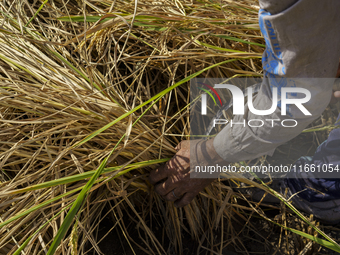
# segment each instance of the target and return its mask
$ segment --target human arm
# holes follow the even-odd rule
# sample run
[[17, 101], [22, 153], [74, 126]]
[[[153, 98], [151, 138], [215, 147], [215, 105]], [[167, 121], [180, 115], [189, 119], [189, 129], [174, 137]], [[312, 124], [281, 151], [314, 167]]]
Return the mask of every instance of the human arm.
[[[340, 2], [336, 0], [325, 1], [313, 0], [287, 0], [283, 1], [271, 0], [261, 0], [260, 4], [262, 9], [260, 13], [260, 23], [262, 32], [265, 36], [267, 48], [263, 56], [264, 79], [261, 89], [254, 102], [254, 108], [259, 109], [269, 109], [271, 105], [271, 89], [280, 85], [281, 79], [290, 79], [301, 78], [295, 86], [310, 89], [313, 96], [306, 106], [313, 116], [303, 116], [292, 107], [288, 111], [292, 118], [297, 119], [299, 124], [296, 128], [283, 129], [278, 125], [273, 127], [267, 126], [261, 129], [255, 128], [244, 129], [240, 128], [232, 128], [228, 126], [221, 131], [214, 140], [209, 140], [213, 145], [212, 151], [228, 162], [235, 162], [249, 159], [253, 159], [262, 155], [271, 155], [276, 147], [298, 135], [303, 129], [321, 114], [330, 101], [332, 88], [332, 80], [335, 74], [340, 54], [339, 31], [335, 30], [335, 24], [340, 24], [338, 12]], [[199, 179], [189, 179], [189, 167], [190, 153], [179, 149], [173, 160], [150, 174], [150, 179], [152, 184], [158, 183], [154, 189], [165, 197], [163, 198], [173, 201], [177, 199], [173, 197], [172, 191], [190, 184], [190, 194], [177, 205], [181, 206], [187, 204], [201, 190], [210, 183], [212, 179], [205, 180]], [[245, 116], [234, 118], [240, 122], [244, 119], [259, 118], [248, 112]], [[267, 118], [283, 120], [278, 109], [273, 116], [264, 116]], [[325, 83], [318, 83], [317, 78], [325, 79]], [[170, 179], [167, 187], [160, 185]], [[186, 176], [177, 180], [172, 176]], [[271, 35], [272, 29], [276, 32], [276, 37]], [[187, 159], [184, 161], [178, 161], [182, 157]], [[189, 142], [185, 142], [187, 149]], [[278, 42], [280, 47], [276, 46]]]
[[[251, 159], [264, 155], [271, 155], [278, 146], [290, 140], [296, 136], [313, 121], [321, 115], [331, 99], [333, 85], [339, 61], [340, 49], [338, 42], [340, 38], [340, 33], [336, 28], [336, 24], [340, 24], [340, 18], [336, 10], [340, 7], [340, 2], [333, 0], [329, 1], [307, 0], [293, 1], [289, 0], [285, 1], [263, 0], [259, 2], [262, 8], [259, 13], [259, 23], [266, 42], [266, 49], [262, 57], [264, 76], [261, 89], [254, 101], [254, 108], [259, 109], [270, 109], [272, 97], [272, 89], [277, 88], [279, 92], [284, 87], [298, 87], [308, 89], [311, 93], [311, 99], [304, 105], [312, 115], [306, 116], [294, 106], [290, 106], [288, 110], [288, 116], [282, 116], [280, 112], [280, 105], [271, 116], [257, 116], [248, 111], [244, 116], [236, 116], [233, 121], [238, 122], [247, 121], [251, 119], [259, 119], [264, 121], [264, 126], [259, 128], [241, 128], [237, 126], [233, 127], [229, 125], [220, 132], [215, 139], [214, 146], [219, 155], [227, 161], [239, 161]], [[281, 122], [285, 119], [295, 119], [299, 124], [293, 128], [282, 127]], [[265, 119], [276, 119], [274, 127]], [[284, 10], [278, 12], [278, 7], [283, 8], [283, 1], [288, 5]]]

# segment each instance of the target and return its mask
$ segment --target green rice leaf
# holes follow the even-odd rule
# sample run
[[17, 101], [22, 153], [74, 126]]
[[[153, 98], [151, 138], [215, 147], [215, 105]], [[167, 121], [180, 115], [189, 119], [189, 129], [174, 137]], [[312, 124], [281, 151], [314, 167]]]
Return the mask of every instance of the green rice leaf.
[[86, 137], [81, 141], [75, 144], [73, 147], [76, 147], [81, 145], [87, 142], [93, 138], [94, 137], [101, 133], [115, 124], [138, 110], [144, 106], [157, 99], [162, 97], [168, 93], [172, 90], [184, 83], [189, 81], [193, 78], [212, 68], [228, 63], [238, 60], [236, 59], [230, 59], [210, 66], [203, 69], [185, 78], [166, 89], [151, 98], [128, 112], [122, 115], [115, 120], [113, 121]]

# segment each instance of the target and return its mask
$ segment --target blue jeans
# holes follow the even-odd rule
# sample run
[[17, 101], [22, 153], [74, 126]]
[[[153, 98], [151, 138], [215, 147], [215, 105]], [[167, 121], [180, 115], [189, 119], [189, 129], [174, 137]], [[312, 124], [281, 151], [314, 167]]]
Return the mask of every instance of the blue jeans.
[[[327, 140], [318, 147], [313, 157], [301, 157], [295, 164], [295, 169], [299, 169], [299, 167], [308, 164], [318, 169], [322, 169], [319, 174], [317, 171], [313, 172], [305, 172], [301, 173], [300, 171], [290, 172], [285, 181], [287, 185], [293, 193], [300, 192], [297, 196], [310, 202], [322, 202], [336, 199], [340, 199], [340, 128], [338, 128], [331, 131]], [[340, 127], [340, 114], [339, 115], [336, 125]], [[339, 169], [339, 171], [336, 170], [330, 171], [331, 166], [334, 169]]]

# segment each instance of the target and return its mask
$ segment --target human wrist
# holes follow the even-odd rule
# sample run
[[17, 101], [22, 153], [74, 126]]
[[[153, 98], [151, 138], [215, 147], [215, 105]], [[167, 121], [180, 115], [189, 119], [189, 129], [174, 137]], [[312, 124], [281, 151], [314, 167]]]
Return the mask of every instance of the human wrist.
[[202, 159], [208, 163], [210, 164], [225, 163], [226, 163], [225, 160], [222, 159], [216, 151], [213, 144], [214, 140], [214, 138], [212, 139], [206, 140], [201, 143], [201, 149]]

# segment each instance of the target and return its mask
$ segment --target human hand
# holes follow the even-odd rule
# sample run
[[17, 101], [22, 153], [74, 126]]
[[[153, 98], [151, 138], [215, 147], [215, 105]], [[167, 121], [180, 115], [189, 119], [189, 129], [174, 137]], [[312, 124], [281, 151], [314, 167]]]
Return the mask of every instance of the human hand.
[[[216, 152], [213, 146], [213, 139], [210, 140], [200, 140], [182, 141], [176, 148], [177, 152], [173, 158], [164, 165], [150, 173], [149, 179], [151, 184], [155, 185], [155, 191], [161, 195], [165, 200], [174, 201], [176, 207], [181, 207], [189, 204], [196, 195], [215, 179], [210, 178], [206, 179], [202, 178], [190, 178], [190, 160], [193, 165], [206, 165], [224, 162]], [[190, 148], [195, 150], [194, 158], [190, 158]]]

